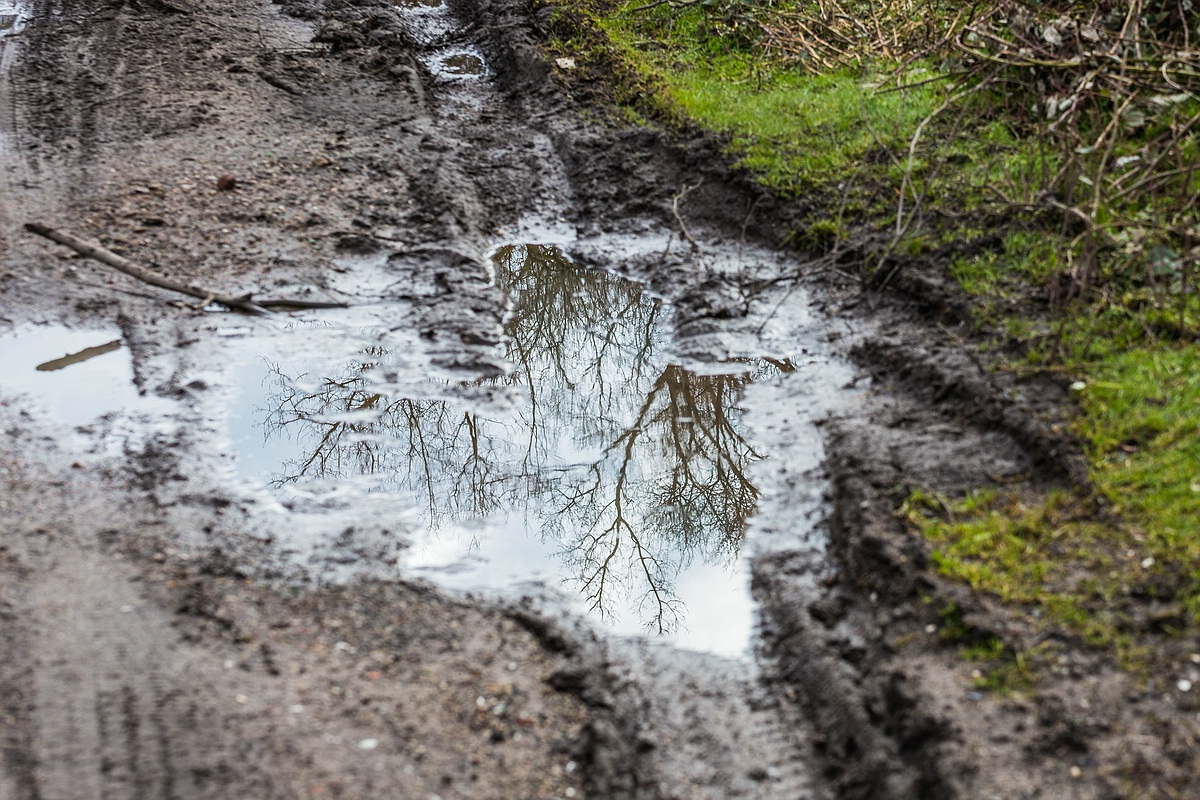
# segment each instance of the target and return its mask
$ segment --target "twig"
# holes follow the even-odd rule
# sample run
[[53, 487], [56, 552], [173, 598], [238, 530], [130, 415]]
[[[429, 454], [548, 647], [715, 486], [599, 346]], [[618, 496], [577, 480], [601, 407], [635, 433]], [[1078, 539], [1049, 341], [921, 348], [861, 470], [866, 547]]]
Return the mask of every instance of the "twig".
[[695, 184], [685, 188], [674, 196], [672, 204], [672, 212], [680, 228], [682, 237], [688, 241], [694, 251], [699, 250], [699, 245], [690, 234], [679, 210], [680, 202], [690, 193], [701, 186], [703, 182], [703, 178]]
[[674, 10], [678, 10], [688, 8], [705, 2], [705, 0], [686, 0], [686, 2], [675, 2], [672, 0], [652, 0], [652, 2], [630, 9], [628, 13], [640, 13], [664, 5], [668, 5]]
[[228, 308], [259, 316], [270, 314], [268, 310], [252, 300], [252, 295], [234, 296], [186, 284], [156, 274], [94, 242], [87, 241], [66, 232], [35, 223], [26, 223], [25, 229], [68, 247], [84, 256], [97, 260], [148, 284], [210, 302], [215, 302]]

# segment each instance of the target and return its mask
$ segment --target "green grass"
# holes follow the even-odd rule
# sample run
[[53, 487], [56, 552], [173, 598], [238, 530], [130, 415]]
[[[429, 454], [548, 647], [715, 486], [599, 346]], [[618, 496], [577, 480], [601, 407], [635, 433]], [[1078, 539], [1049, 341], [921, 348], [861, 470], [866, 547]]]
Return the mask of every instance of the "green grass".
[[954, 503], [918, 491], [909, 497], [903, 510], [907, 518], [934, 546], [930, 561], [938, 572], [1015, 605], [1037, 610], [1036, 616], [1078, 632], [1093, 644], [1108, 645], [1119, 639], [1120, 618], [1102, 607], [1122, 590], [1121, 576], [1113, 571], [1114, 560], [1102, 524], [1090, 520], [1091, 513], [1086, 504], [1070, 494], [1058, 492], [1028, 505], [1019, 495], [986, 488]]
[[1111, 354], [1085, 371], [1087, 385], [1079, 393], [1083, 412], [1078, 427], [1092, 446], [1093, 478], [1101, 492], [1113, 503], [1113, 511], [1132, 523], [1134, 540], [1156, 563], [1157, 569], [1171, 572], [1180, 588], [1179, 597], [1195, 621], [1200, 621], [1200, 347], [1194, 344], [1163, 344]]
[[1024, 295], [1030, 287], [1043, 287], [1059, 269], [1058, 244], [1053, 238], [1025, 231], [1016, 231], [1006, 235], [1003, 252], [991, 252], [971, 258], [953, 258], [949, 268], [951, 274], [966, 291], [982, 300], [1002, 298], [1015, 294]]
[[692, 119], [709, 129], [730, 134], [743, 164], [773, 188], [795, 194], [847, 178], [880, 148], [895, 149], [903, 144], [935, 103], [932, 91], [879, 95], [865, 85], [863, 77], [843, 73], [818, 76], [781, 72], [756, 81], [741, 61], [723, 59], [678, 73], [667, 80], [673, 98]]
[[653, 77], [665, 95], [659, 99], [671, 110], [709, 130], [728, 134], [740, 162], [768, 186], [786, 193], [796, 194], [843, 181], [864, 166], [890, 168], [885, 157], [870, 157], [881, 148], [894, 149], [906, 144], [919, 122], [938, 105], [938, 93], [933, 87], [882, 93], [876, 90], [890, 72], [882, 63], [873, 74], [839, 73], [813, 76], [782, 64], [761, 60], [722, 37], [699, 38], [696, 34], [707, 18], [702, 10], [679, 13], [668, 10], [638, 14], [627, 13], [636, 3], [627, 3], [598, 20], [619, 55], [639, 73]]

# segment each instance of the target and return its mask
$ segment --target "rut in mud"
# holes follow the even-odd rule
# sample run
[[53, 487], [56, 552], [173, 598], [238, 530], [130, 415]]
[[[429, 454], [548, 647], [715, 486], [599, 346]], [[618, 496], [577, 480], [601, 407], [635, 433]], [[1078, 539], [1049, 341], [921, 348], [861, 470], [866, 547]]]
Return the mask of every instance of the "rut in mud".
[[[1184, 771], [1189, 723], [1147, 693], [1127, 712], [1128, 680], [1097, 660], [1071, 659], [1037, 706], [975, 693], [965, 664], [938, 637], [944, 593], [893, 516], [898, 496], [915, 485], [951, 490], [994, 476], [1061, 478], [1079, 470], [1067, 440], [1023, 406], [1024, 387], [996, 387], [954, 339], [928, 334], [927, 318], [956, 326], [960, 310], [936, 275], [904, 269], [893, 284], [900, 298], [873, 308], [832, 270], [775, 250], [799, 213], [728, 168], [715, 141], [585, 122], [538, 48], [538, 37], [570, 21], [511, 2], [234, 5], [223, 0], [0, 6], [0, 323], [3, 513], [0, 580], [0, 797], [742, 797], [887, 798], [1109, 796], [1132, 763]], [[253, 319], [193, 308], [24, 235], [28, 220], [64, 227], [172, 275], [229, 290], [349, 300], [351, 308]], [[999, 619], [960, 596], [974, 630], [992, 630]]]

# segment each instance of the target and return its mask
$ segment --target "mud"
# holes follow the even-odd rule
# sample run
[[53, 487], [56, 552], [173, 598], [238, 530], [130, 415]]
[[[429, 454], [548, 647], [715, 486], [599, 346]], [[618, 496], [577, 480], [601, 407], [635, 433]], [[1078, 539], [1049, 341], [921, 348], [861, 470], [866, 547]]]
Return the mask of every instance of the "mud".
[[[797, 214], [723, 162], [717, 140], [602, 124], [580, 98], [596, 98], [546, 62], [539, 47], [552, 22], [547, 12], [513, 2], [232, 4], [224, 0], [85, 1], [68, 9], [36, 1], [0, 37], [0, 324], [3, 526], [0, 536], [1, 797], [715, 797], [918, 798], [1190, 796], [1196, 789], [1197, 702], [1174, 682], [1192, 668], [1188, 641], [1166, 649], [1151, 678], [1136, 678], [1076, 641], [1053, 641], [1054, 667], [1027, 698], [979, 693], [938, 611], [954, 600], [968, 629], [1029, 647], [1038, 625], [937, 580], [893, 511], [914, 486], [948, 492], [994, 478], [1072, 485], [1087, 473], [1060, 423], [1065, 387], [995, 378], [952, 336], [965, 313], [931, 260], [900, 263], [890, 291], [872, 296], [800, 254], [777, 251]], [[557, 551], [511, 544], [519, 569], [483, 552], [473, 568], [482, 578], [457, 584], [429, 565], [462, 565], [461, 549], [441, 562], [429, 554], [433, 516], [394, 484], [411, 469], [362, 470], [362, 454], [394, 456], [395, 435], [321, 409], [312, 424], [352, 423], [351, 464], [310, 482], [279, 480], [300, 456], [259, 439], [264, 374], [289, 377], [289, 393], [353, 364], [362, 390], [513, 426], [554, 349], [543, 340], [521, 370], [522, 293], [505, 286], [488, 254], [511, 244], [554, 245], [585, 269], [573, 279], [653, 298], [579, 323], [585, 342], [636, 340], [638, 318], [664, 308], [644, 376], [729, 417], [737, 458], [694, 446], [752, 501], [724, 521], [696, 523], [700, 552], [719, 539], [733, 584], [750, 579], [753, 601], [735, 591], [717, 606], [754, 608], [754, 626], [689, 617], [686, 628], [741, 632], [717, 645], [617, 635], [541, 571]], [[347, 300], [348, 310], [254, 318], [194, 307], [26, 234], [29, 220], [65, 228], [178, 278], [229, 291]], [[453, 524], [486, 534], [488, 515], [471, 511]], [[572, 440], [569, 463], [606, 446]], [[585, 402], [577, 418], [603, 417]], [[559, 298], [587, 297], [573, 284]]]

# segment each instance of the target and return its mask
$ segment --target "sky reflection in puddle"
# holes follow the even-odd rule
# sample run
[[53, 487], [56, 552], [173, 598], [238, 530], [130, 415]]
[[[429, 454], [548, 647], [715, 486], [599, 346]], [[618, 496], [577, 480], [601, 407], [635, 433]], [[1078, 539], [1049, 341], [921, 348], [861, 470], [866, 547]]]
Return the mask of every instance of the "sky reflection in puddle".
[[744, 527], [759, 495], [746, 470], [761, 457], [746, 440], [737, 402], [749, 381], [791, 371], [788, 362], [753, 360], [700, 374], [669, 361], [668, 310], [635, 282], [573, 265], [554, 246], [503, 247], [496, 255], [497, 281], [509, 292], [513, 308], [506, 326], [511, 374], [479, 385], [505, 385], [526, 398], [523, 404], [481, 406], [437, 396], [388, 396], [375, 378], [390, 354], [382, 348], [369, 349], [357, 359], [331, 368], [312, 361], [264, 364], [242, 385], [264, 389], [231, 432], [245, 450], [239, 468], [245, 475], [269, 469], [272, 489], [281, 496], [332, 483], [397, 494], [418, 510], [428, 534], [417, 541], [406, 559], [407, 568], [454, 589], [505, 589], [533, 580], [561, 587], [615, 632], [663, 635], [688, 648], [738, 656], [747, 649], [754, 620], [747, 575], [739, 553]]
[[0, 386], [6, 394], [15, 394], [29, 398], [29, 405], [56, 422], [69, 426], [84, 425], [106, 415], [133, 410], [149, 410], [164, 405], [163, 401], [141, 396], [134, 383], [132, 362], [128, 349], [122, 346], [119, 330], [74, 330], [57, 325], [21, 328], [0, 340]]
[[15, 36], [23, 31], [29, 18], [29, 4], [15, 0], [0, 0], [0, 37]]

